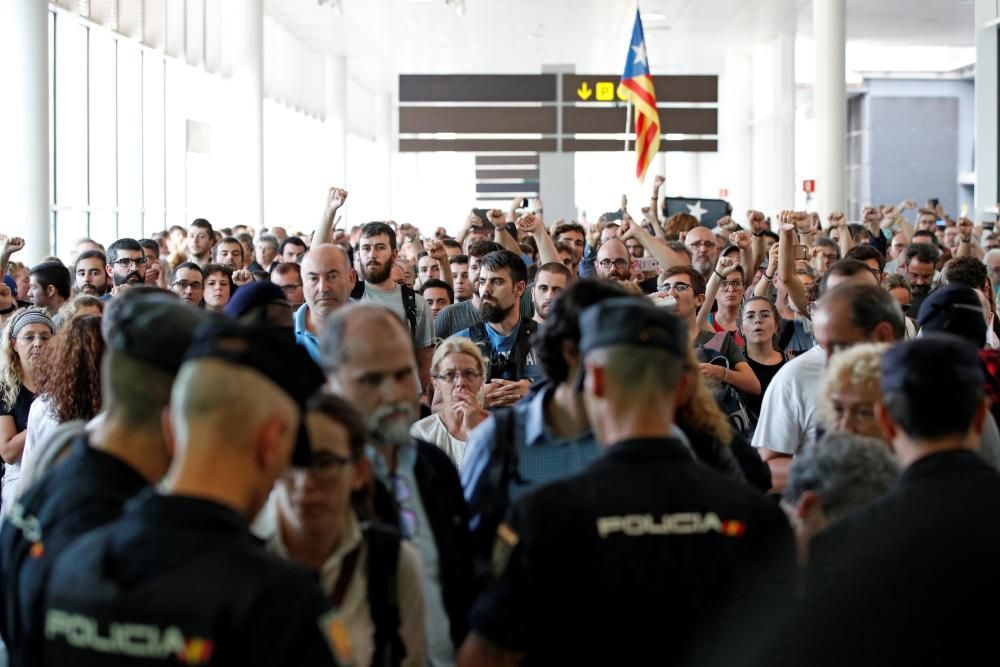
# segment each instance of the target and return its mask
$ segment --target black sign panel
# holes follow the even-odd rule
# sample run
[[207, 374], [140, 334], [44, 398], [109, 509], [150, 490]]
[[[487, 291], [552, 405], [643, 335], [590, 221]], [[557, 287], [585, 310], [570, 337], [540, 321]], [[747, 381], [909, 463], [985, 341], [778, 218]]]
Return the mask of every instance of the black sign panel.
[[400, 103], [415, 102], [556, 102], [556, 74], [543, 74], [541, 75], [399, 75], [399, 99]]

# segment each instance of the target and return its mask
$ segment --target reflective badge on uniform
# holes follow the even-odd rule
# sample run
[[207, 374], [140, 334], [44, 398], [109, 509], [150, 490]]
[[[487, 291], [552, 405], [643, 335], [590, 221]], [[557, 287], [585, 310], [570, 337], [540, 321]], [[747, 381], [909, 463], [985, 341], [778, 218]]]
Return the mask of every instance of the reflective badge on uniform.
[[492, 572], [494, 576], [499, 577], [506, 570], [511, 554], [513, 550], [519, 542], [519, 534], [512, 529], [507, 523], [503, 522], [498, 526], [497, 533], [497, 538], [494, 544], [492, 556]]
[[31, 558], [36, 559], [41, 558], [44, 553], [44, 547], [43, 543], [39, 542], [34, 542], [31, 546], [29, 551]]
[[353, 655], [350, 640], [343, 619], [336, 611], [331, 610], [320, 618], [320, 625], [338, 665], [342, 667], [348, 667], [353, 664]]
[[213, 649], [213, 643], [211, 639], [197, 638], [192, 638], [187, 641], [183, 650], [177, 656], [180, 662], [190, 665], [203, 665], [208, 663], [211, 657]]
[[746, 523], [739, 520], [726, 520], [723, 524], [723, 534], [732, 537], [741, 537], [744, 535], [746, 528]]

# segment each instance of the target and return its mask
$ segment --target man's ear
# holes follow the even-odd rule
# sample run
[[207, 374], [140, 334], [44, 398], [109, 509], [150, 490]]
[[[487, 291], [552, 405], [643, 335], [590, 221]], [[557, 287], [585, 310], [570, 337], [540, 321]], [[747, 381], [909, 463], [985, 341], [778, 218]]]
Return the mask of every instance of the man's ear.
[[165, 437], [166, 449], [167, 453], [171, 460], [174, 458], [176, 450], [176, 433], [173, 427], [171, 416], [172, 412], [171, 407], [168, 405], [163, 408], [161, 415], [161, 425]]
[[369, 483], [371, 478], [371, 469], [369, 461], [366, 455], [362, 454], [359, 459], [355, 464], [355, 471], [354, 478], [352, 482], [352, 491], [359, 491]]
[[519, 299], [523, 295], [526, 289], [526, 281], [517, 281], [514, 286], [514, 293]]
[[882, 430], [886, 438], [891, 442], [894, 438], [899, 429], [895, 421], [884, 404], [880, 402], [875, 402], [875, 413], [876, 419]]
[[696, 295], [695, 299], [696, 305], [700, 308], [704, 303], [705, 299], [705, 295], [703, 294], [698, 294], [700, 295]]
[[274, 414], [263, 422], [258, 429], [254, 454], [260, 470], [280, 472], [290, 464], [291, 449], [284, 451], [283, 443], [288, 429], [288, 422], [286, 418], [278, 414]]
[[873, 335], [875, 342], [884, 343], [894, 343], [896, 339], [892, 326], [889, 322], [882, 321], [877, 324], [874, 330]]
[[109, 279], [113, 280], [114, 275], [113, 270], [113, 265], [109, 264], [107, 264], [105, 268], [106, 269], [106, 273]]
[[821, 511], [821, 505], [819, 496], [815, 491], [807, 490], [802, 493], [795, 505], [794, 511], [797, 518], [803, 521], [808, 520], [813, 513], [817, 511]]
[[50, 285], [45, 288], [46, 295], [50, 300], [58, 295], [55, 285]]

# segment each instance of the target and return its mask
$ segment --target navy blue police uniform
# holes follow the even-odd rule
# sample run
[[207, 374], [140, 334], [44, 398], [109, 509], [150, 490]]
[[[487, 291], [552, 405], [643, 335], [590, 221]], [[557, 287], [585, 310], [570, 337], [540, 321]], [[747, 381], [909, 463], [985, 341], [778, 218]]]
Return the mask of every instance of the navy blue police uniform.
[[[89, 446], [85, 435], [75, 439], [69, 456], [30, 488], [14, 505], [0, 532], [0, 631], [8, 650], [11, 667], [36, 665], [41, 638], [43, 593], [54, 559], [76, 538], [119, 517], [125, 502], [147, 487], [148, 481], [121, 458]], [[123, 302], [118, 325], [108, 341], [109, 347], [116, 352], [170, 375], [177, 373], [195, 329], [205, 320], [204, 313], [181, 304], [169, 294], [131, 296], [127, 305]]]
[[[494, 585], [481, 596], [469, 617], [473, 630], [487, 641], [524, 655], [526, 664], [614, 664], [669, 663], [687, 650], [691, 637], [718, 614], [727, 600], [785, 584], [787, 575], [794, 571], [794, 546], [790, 528], [780, 508], [757, 491], [697, 462], [680, 440], [664, 437], [625, 440], [614, 444], [583, 472], [537, 489], [517, 501], [498, 530], [493, 556]], [[682, 323], [673, 316], [633, 299], [610, 299], [581, 313], [581, 352], [611, 344], [656, 345], [683, 355], [687, 337]]]

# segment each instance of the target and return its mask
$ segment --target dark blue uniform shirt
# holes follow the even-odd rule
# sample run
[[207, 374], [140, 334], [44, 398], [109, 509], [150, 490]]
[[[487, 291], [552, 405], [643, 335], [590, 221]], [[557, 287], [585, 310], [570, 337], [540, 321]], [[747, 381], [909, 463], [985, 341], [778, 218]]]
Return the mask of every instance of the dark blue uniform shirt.
[[8, 648], [12, 667], [36, 665], [41, 634], [41, 607], [49, 573], [56, 557], [79, 536], [119, 517], [125, 502], [147, 486], [146, 479], [121, 459], [89, 446], [84, 436], [74, 443], [69, 457], [31, 487], [12, 509], [0, 532], [0, 589], [4, 603], [0, 607], [0, 631]]
[[327, 638], [337, 636], [336, 624], [314, 573], [266, 551], [262, 543], [251, 535], [247, 521], [232, 509], [205, 499], [157, 494], [152, 489], [130, 502], [120, 519], [77, 540], [54, 564], [46, 598], [42, 665], [107, 667], [140, 665], [329, 666], [335, 664]]

